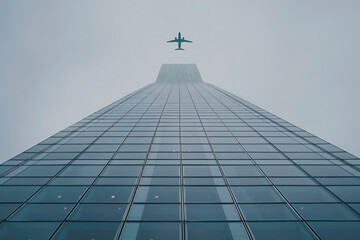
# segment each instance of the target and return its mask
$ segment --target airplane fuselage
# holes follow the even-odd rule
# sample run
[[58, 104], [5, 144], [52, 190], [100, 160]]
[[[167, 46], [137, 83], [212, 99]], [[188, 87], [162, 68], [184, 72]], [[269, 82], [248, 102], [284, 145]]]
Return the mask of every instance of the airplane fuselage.
[[174, 40], [167, 41], [170, 42], [177, 42], [178, 44], [178, 48], [174, 50], [185, 50], [181, 48], [181, 43], [184, 42], [190, 42], [190, 43], [193, 41], [185, 40], [184, 37], [181, 37], [181, 33], [179, 31], [178, 36], [179, 37], [175, 37]]

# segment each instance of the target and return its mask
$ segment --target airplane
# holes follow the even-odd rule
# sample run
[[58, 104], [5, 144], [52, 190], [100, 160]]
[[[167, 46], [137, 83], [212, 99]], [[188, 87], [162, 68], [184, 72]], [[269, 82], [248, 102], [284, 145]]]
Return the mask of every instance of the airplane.
[[181, 39], [181, 34], [179, 31], [178, 36], [178, 38], [174, 37], [176, 38], [173, 40], [167, 41], [167, 43], [172, 42], [177, 42], [178, 44], [178, 48], [174, 50], [183, 50], [185, 49], [181, 48], [181, 43], [183, 42], [187, 42], [192, 43], [192, 41], [186, 40], [185, 40], [183, 36]]

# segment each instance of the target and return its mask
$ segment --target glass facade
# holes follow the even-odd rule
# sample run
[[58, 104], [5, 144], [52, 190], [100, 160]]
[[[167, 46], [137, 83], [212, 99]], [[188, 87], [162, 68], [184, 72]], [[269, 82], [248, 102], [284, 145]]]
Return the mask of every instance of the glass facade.
[[195, 64], [171, 64], [162, 66], [157, 81], [109, 105], [0, 165], [0, 239], [118, 239], [122, 240], [201, 239], [211, 240], [234, 239], [302, 239], [360, 239], [360, 159], [256, 106], [215, 86], [203, 82]]

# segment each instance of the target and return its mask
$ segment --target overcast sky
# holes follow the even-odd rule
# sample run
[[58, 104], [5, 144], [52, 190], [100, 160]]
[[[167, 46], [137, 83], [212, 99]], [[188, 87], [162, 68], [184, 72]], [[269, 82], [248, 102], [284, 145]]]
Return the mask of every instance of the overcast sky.
[[[0, 163], [10, 158], [101, 108], [145, 85], [154, 82], [162, 63], [196, 63], [205, 82], [217, 85], [360, 157], [360, 69], [360, 0], [343, 0], [253, 1], [226, 0], [140, 1], [99, 1], [84, 0], [80, 1], [44, 1], [0, 0]], [[194, 40], [193, 44], [184, 44], [185, 51], [173, 51], [177, 44], [166, 44], [167, 40], [173, 39], [180, 30], [186, 39]]]

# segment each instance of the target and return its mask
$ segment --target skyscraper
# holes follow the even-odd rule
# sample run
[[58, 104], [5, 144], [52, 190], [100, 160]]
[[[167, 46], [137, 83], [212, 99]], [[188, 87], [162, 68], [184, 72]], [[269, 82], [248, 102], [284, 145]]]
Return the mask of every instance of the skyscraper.
[[335, 146], [236, 96], [210, 84], [204, 83], [195, 64], [169, 64], [163, 65], [155, 82], [109, 105], [11, 159], [0, 166], [0, 239], [116, 239], [125, 240], [220, 239], [360, 239], [360, 186], [359, 159]]

